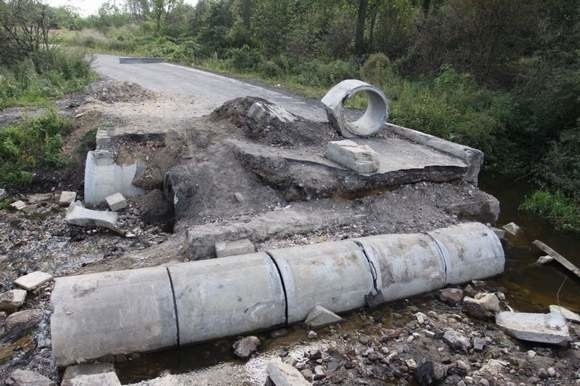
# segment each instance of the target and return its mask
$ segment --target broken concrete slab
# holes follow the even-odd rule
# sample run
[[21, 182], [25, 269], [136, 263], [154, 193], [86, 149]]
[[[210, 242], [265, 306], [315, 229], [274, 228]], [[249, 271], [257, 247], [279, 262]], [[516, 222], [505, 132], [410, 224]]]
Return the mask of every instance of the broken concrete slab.
[[[325, 106], [330, 123], [337, 128], [344, 137], [349, 138], [357, 136], [370, 136], [376, 133], [383, 128], [388, 117], [388, 105], [387, 100], [384, 94], [380, 89], [360, 80], [348, 79], [339, 83], [329, 90], [327, 94], [323, 97], [322, 102]], [[351, 122], [345, 117], [345, 112], [344, 103], [350, 98], [359, 93], [364, 93], [368, 100], [368, 105], [366, 111], [358, 120]]]
[[118, 215], [116, 212], [98, 211], [84, 208], [81, 203], [77, 201], [69, 206], [66, 214], [65, 221], [69, 224], [84, 227], [101, 227], [113, 230], [118, 231], [116, 224], [118, 219]]
[[[475, 191], [473, 198], [453, 205], [449, 209], [449, 213], [456, 215], [460, 218], [466, 220], [472, 220], [476, 219], [479, 221], [486, 223], [495, 224], [499, 218], [500, 212], [500, 203], [498, 199], [487, 193], [480, 191]], [[494, 230], [500, 239], [503, 239], [503, 235]]]
[[512, 222], [509, 223], [504, 225], [502, 228], [504, 230], [512, 237], [521, 237], [523, 234], [523, 230], [516, 223]]
[[19, 309], [24, 303], [26, 298], [27, 290], [15, 289], [0, 294], [0, 311], [6, 311], [10, 312]]
[[29, 291], [35, 290], [35, 289], [52, 280], [53, 276], [47, 273], [39, 271], [36, 271], [20, 277], [15, 280], [14, 284]]
[[42, 375], [38, 373], [33, 371], [20, 369], [16, 369], [11, 373], [9, 378], [6, 381], [6, 385], [21, 386], [54, 386], [55, 384], [49, 378]]
[[306, 325], [311, 328], [318, 328], [337, 323], [341, 322], [343, 319], [338, 315], [329, 310], [322, 306], [318, 305], [313, 308], [313, 309], [308, 315], [305, 321]]
[[63, 376], [61, 386], [121, 386], [121, 383], [116, 373], [113, 365], [108, 363], [98, 363], [94, 364], [86, 364], [67, 367]]
[[496, 315], [496, 324], [502, 328], [509, 334], [518, 339], [540, 343], [544, 343], [558, 345], [567, 345], [571, 339], [566, 321], [562, 315], [558, 313], [550, 313], [546, 314], [534, 313], [506, 312], [501, 312]]
[[28, 206], [27, 205], [24, 201], [20, 200], [17, 201], [12, 203], [10, 206], [12, 208], [19, 211], [26, 210], [24, 209]]
[[124, 196], [120, 193], [115, 193], [115, 194], [108, 196], [105, 200], [110, 209], [114, 212], [119, 211], [127, 207], [128, 205], [127, 201]]
[[227, 241], [217, 242], [215, 245], [215, 250], [217, 258], [222, 257], [240, 255], [247, 254], [255, 252], [255, 247], [253, 243], [248, 239], [241, 239], [243, 240], [231, 241]]
[[580, 315], [564, 307], [556, 305], [550, 305], [549, 308], [551, 313], [558, 313], [562, 315], [565, 319], [576, 323], [580, 323]]
[[77, 192], [69, 191], [62, 191], [59, 198], [59, 205], [62, 206], [68, 206], [74, 202], [75, 202], [77, 196]]
[[255, 120], [267, 120], [265, 121], [277, 120], [281, 122], [287, 123], [296, 121], [298, 118], [293, 114], [289, 112], [279, 105], [268, 103], [265, 101], [257, 101], [252, 105], [248, 111], [247, 116]]
[[326, 157], [342, 166], [343, 166], [362, 174], [368, 174], [377, 172], [380, 166], [379, 157], [377, 153], [367, 145], [361, 145], [349, 140], [344, 140], [340, 141], [332, 141], [328, 143], [326, 150]]
[[306, 380], [299, 370], [288, 364], [278, 361], [268, 363], [266, 370], [269, 380], [276, 386], [308, 386], [312, 384]]

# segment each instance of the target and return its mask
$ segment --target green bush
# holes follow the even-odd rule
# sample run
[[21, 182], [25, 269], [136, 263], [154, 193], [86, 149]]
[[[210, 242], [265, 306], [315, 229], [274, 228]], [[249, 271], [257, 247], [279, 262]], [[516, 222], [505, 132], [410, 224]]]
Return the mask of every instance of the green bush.
[[0, 129], [0, 184], [8, 186], [20, 185], [30, 182], [34, 170], [40, 167], [59, 167], [65, 164], [60, 154], [62, 143], [62, 136], [69, 134], [72, 127], [70, 121], [63, 119], [55, 111], [51, 111], [44, 116], [24, 121], [19, 124], [5, 127]]
[[390, 62], [386, 55], [379, 53], [370, 55], [369, 57], [360, 70], [361, 78], [366, 81], [372, 84], [379, 85], [383, 84], [393, 77], [393, 70]]
[[282, 77], [284, 74], [282, 68], [272, 61], [267, 61], [260, 64], [259, 67], [258, 71], [262, 74], [268, 78], [272, 79], [276, 79]]
[[355, 77], [357, 72], [355, 66], [351, 63], [340, 60], [333, 61], [327, 63], [317, 59], [316, 59], [297, 66], [293, 71], [296, 75], [299, 82], [305, 85], [325, 87], [330, 87], [343, 80]]
[[242, 71], [256, 71], [262, 62], [262, 57], [260, 53], [256, 50], [254, 50], [245, 44], [242, 48], [233, 48], [227, 51], [228, 62], [234, 69]]
[[560, 192], [553, 193], [541, 190], [533, 193], [526, 198], [520, 209], [524, 210], [544, 218], [554, 224], [557, 230], [580, 232], [580, 203], [569, 198]]

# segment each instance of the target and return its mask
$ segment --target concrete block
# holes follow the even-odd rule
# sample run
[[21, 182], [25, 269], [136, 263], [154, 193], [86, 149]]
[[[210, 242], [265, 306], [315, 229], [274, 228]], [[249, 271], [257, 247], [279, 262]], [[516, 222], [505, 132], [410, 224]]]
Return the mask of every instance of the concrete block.
[[62, 191], [59, 198], [59, 205], [62, 206], [68, 206], [74, 202], [75, 202], [77, 195], [77, 193], [72, 191]]
[[61, 386], [121, 386], [121, 383], [115, 372], [114, 365], [107, 363], [99, 363], [95, 364], [86, 364], [67, 367], [63, 376]]
[[549, 308], [551, 313], [558, 313], [562, 315], [565, 319], [573, 322], [580, 323], [580, 315], [564, 307], [556, 305], [550, 305]]
[[27, 206], [27, 204], [23, 201], [19, 200], [11, 204], [10, 207], [11, 207], [16, 210], [20, 211], [24, 210]]
[[14, 281], [14, 284], [26, 290], [33, 290], [50, 281], [53, 279], [53, 275], [40, 271], [36, 271], [20, 277]]
[[283, 363], [279, 361], [275, 361], [268, 364], [266, 369], [269, 380], [276, 386], [307, 386], [311, 385], [298, 370], [289, 364]]
[[560, 345], [567, 345], [570, 340], [570, 334], [565, 319], [561, 314], [552, 312], [547, 314], [533, 313], [505, 312], [501, 312], [496, 315], [496, 324], [505, 330], [509, 334], [518, 339], [533, 342]]
[[115, 194], [108, 196], [105, 200], [110, 209], [115, 212], [123, 209], [127, 207], [128, 205], [127, 201], [124, 196], [120, 193], [115, 193]]
[[55, 386], [54, 382], [53, 382], [48, 378], [36, 372], [28, 370], [17, 369], [12, 372], [7, 380], [5, 379], [6, 385], [21, 386]]
[[84, 208], [80, 202], [75, 202], [68, 207], [65, 220], [68, 224], [86, 227], [102, 227], [113, 230], [117, 230], [116, 224], [118, 219], [118, 214], [114, 212], [100, 211], [91, 210]]
[[0, 311], [14, 311], [21, 307], [24, 303], [26, 298], [27, 290], [15, 289], [0, 294]]
[[371, 148], [367, 145], [360, 145], [350, 140], [343, 140], [341, 141], [332, 141], [327, 145], [326, 154], [327, 158], [341, 165], [357, 172], [365, 174], [377, 172], [380, 165], [378, 154]]
[[248, 239], [241, 239], [243, 240], [221, 242], [217, 242], [215, 245], [216, 257], [223, 257], [255, 253], [255, 247], [253, 243]]
[[327, 309], [321, 306], [317, 305], [313, 309], [306, 318], [305, 323], [308, 327], [313, 328], [318, 328], [322, 327], [342, 321], [342, 318], [338, 315]]

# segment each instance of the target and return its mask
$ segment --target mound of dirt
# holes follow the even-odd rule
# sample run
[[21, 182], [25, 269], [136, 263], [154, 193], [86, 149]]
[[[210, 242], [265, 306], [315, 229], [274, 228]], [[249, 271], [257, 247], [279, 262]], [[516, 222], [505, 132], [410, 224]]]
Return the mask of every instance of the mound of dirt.
[[126, 82], [121, 82], [110, 80], [104, 80], [93, 83], [89, 88], [88, 94], [98, 100], [110, 104], [118, 102], [142, 102], [146, 100], [153, 99], [156, 95], [151, 91], [145, 89], [136, 83]]

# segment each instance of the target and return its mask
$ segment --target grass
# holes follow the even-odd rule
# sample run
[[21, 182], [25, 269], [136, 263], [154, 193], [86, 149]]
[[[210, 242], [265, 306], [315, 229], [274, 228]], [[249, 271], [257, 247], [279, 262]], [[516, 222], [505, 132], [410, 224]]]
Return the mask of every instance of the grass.
[[580, 233], [580, 207], [579, 203], [558, 192], [553, 193], [545, 190], [538, 190], [528, 196], [520, 207], [520, 209], [539, 216], [551, 222], [557, 230], [564, 231], [568, 231]]
[[45, 115], [38, 118], [25, 120], [15, 125], [0, 128], [0, 186], [16, 186], [31, 183], [34, 170], [44, 167], [63, 167], [66, 163], [61, 156], [62, 137], [70, 133], [72, 126], [70, 121], [62, 117], [55, 111], [51, 110]]

